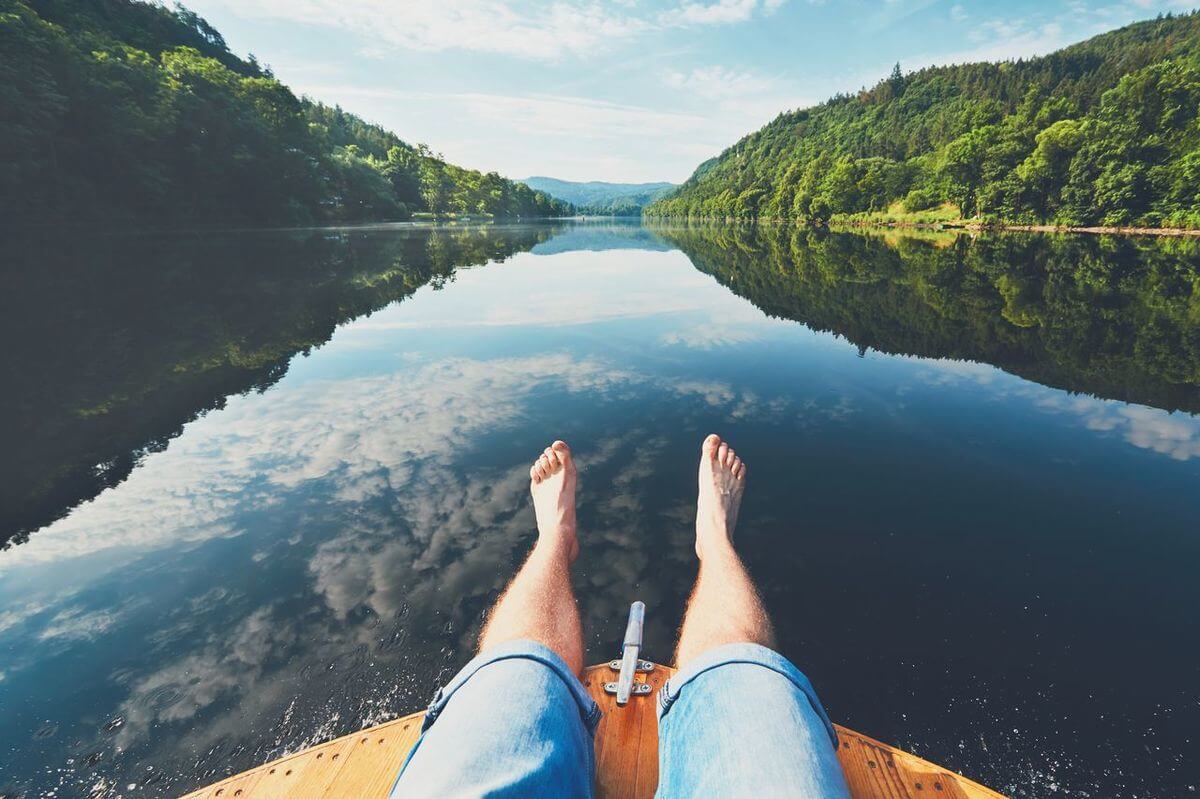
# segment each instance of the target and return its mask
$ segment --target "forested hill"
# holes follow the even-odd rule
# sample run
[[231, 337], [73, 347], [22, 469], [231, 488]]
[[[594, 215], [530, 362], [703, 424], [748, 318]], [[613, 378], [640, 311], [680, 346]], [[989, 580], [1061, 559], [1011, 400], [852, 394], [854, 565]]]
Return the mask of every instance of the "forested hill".
[[573, 205], [578, 213], [617, 216], [639, 216], [645, 206], [669, 193], [677, 185], [667, 182], [635, 183], [614, 183], [599, 181], [577, 182], [539, 176], [524, 178], [523, 183]]
[[791, 218], [822, 223], [837, 215], [907, 218], [961, 216], [1002, 222], [1200, 227], [1200, 15], [1194, 13], [1136, 23], [1036, 59], [930, 68], [905, 75], [899, 68], [872, 89], [836, 97], [816, 107], [785, 113], [699, 168], [675, 194], [648, 207], [647, 214], [659, 216]]
[[566, 204], [497, 174], [466, 170], [341, 110], [299, 99], [253, 58], [243, 59], [230, 52], [220, 34], [194, 13], [137, 0], [0, 0], [0, 218], [6, 222], [97, 221], [166, 224], [227, 223], [243, 224], [402, 219], [416, 212], [479, 214], [501, 217], [562, 215], [570, 210]]

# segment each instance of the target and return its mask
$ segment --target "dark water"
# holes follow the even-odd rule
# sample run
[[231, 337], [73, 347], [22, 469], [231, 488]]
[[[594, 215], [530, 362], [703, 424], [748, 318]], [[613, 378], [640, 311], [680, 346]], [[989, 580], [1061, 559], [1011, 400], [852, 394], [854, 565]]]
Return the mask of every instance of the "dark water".
[[470, 654], [481, 616], [533, 539], [526, 464], [555, 435], [572, 442], [583, 466], [578, 584], [591, 661], [613, 655], [630, 599], [648, 603], [647, 655], [666, 660], [695, 567], [690, 541], [697, 445], [710, 429], [730, 437], [752, 469], [739, 540], [778, 624], [782, 649], [811, 675], [835, 719], [1020, 796], [1181, 796], [1196, 791], [1200, 718], [1200, 498], [1200, 250], [1191, 242], [1061, 237], [878, 237], [771, 230], [543, 225], [429, 230], [407, 228], [155, 236], [48, 235], [4, 242], [0, 275], [0, 424], [5, 454], [0, 479], [0, 796], [171, 796], [278, 755], [417, 708]]

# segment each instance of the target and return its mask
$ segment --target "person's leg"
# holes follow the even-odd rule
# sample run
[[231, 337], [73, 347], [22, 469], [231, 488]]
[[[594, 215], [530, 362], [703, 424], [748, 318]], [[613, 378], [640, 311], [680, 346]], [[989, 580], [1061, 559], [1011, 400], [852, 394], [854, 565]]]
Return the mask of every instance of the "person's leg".
[[571, 453], [565, 442], [557, 441], [548, 447], [530, 469], [531, 487], [539, 536], [536, 544], [525, 562], [491, 610], [480, 638], [479, 651], [510, 640], [525, 639], [541, 643], [562, 657], [577, 675], [583, 669], [583, 647], [581, 621], [570, 579], [570, 566], [578, 554], [575, 507], [576, 469]]
[[756, 643], [769, 648], [775, 647], [773, 627], [752, 581], [732, 543], [733, 534], [746, 482], [746, 466], [731, 448], [716, 435], [710, 435], [703, 441], [700, 461], [695, 546], [700, 563], [698, 576], [687, 607], [676, 651], [676, 664], [680, 666], [706, 650], [729, 643]]
[[590, 797], [592, 792], [594, 762], [592, 733], [599, 718], [599, 709], [578, 680], [583, 656], [581, 624], [569, 578], [570, 565], [578, 553], [575, 524], [575, 467], [568, 445], [558, 440], [530, 468], [531, 486], [539, 535], [532, 552], [489, 613], [480, 641], [478, 655], [436, 696], [426, 715], [422, 737], [402, 768], [391, 797], [437, 796]]
[[733, 546], [733, 533], [746, 481], [746, 467], [731, 449], [714, 434], [703, 442], [700, 462], [696, 549], [701, 568], [681, 628], [676, 658], [679, 670], [659, 692], [660, 797], [805, 797], [809, 799], [848, 799], [849, 793], [835, 752], [836, 734], [808, 680], [792, 663], [774, 651], [774, 630], [756, 588]]

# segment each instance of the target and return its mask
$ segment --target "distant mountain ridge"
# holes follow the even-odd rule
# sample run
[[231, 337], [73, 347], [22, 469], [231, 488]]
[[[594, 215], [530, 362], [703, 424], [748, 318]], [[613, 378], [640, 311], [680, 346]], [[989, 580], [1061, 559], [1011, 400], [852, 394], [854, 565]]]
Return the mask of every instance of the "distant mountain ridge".
[[1200, 228], [1200, 12], [1136, 22], [1041, 57], [994, 63], [968, 63], [903, 73], [899, 65], [873, 88], [836, 96], [822, 104], [785, 113], [700, 166], [676, 192], [646, 208], [650, 216], [731, 219], [793, 219], [820, 224], [830, 220], [922, 222], [967, 218], [999, 223]]
[[600, 181], [579, 182], [562, 180], [543, 176], [534, 176], [518, 181], [536, 190], [573, 205], [579, 213], [622, 215], [640, 215], [642, 208], [658, 199], [666, 196], [674, 190], [677, 184], [666, 182], [632, 183], [615, 183]]

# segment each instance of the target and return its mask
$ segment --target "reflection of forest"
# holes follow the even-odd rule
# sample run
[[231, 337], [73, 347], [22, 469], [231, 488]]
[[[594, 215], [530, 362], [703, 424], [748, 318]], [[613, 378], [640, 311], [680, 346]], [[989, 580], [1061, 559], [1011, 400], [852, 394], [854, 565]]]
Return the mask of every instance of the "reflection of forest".
[[765, 227], [665, 227], [660, 234], [681, 248], [700, 269], [769, 314], [841, 335], [856, 345], [888, 353], [982, 361], [1048, 386], [1172, 410], [1200, 413], [1200, 243], [1194, 241], [1058, 235], [1020, 235], [923, 237], [881, 236], [780, 226]]
[[123, 237], [97, 235], [51, 236], [6, 241], [0, 260], [6, 265], [0, 297], [0, 334], [5, 344], [0, 366], [6, 390], [0, 400], [0, 423], [7, 453], [0, 474], [0, 546], [9, 544], [126, 477], [142, 454], [160, 448], [196, 415], [221, 406], [228, 395], [266, 388], [283, 376], [292, 357], [328, 340], [338, 325], [412, 294], [419, 286], [449, 280], [456, 268], [506, 258], [553, 236], [556, 226], [395, 231], [334, 231]]

